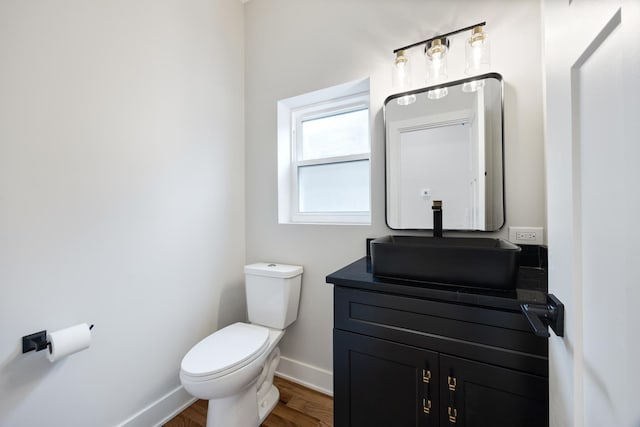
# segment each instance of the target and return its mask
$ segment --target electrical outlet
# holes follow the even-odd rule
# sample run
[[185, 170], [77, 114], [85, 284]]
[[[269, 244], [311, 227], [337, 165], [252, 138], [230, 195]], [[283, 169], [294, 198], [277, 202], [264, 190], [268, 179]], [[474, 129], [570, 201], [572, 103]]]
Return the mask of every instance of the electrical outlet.
[[536, 241], [536, 232], [526, 232], [522, 231], [520, 232], [516, 232], [516, 240]]
[[512, 243], [526, 245], [543, 245], [543, 227], [509, 227], [509, 239]]

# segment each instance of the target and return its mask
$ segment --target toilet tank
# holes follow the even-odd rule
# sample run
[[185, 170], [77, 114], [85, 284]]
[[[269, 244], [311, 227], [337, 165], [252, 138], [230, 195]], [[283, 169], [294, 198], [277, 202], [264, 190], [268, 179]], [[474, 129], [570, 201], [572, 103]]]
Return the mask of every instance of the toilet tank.
[[244, 266], [246, 297], [249, 322], [277, 329], [283, 330], [297, 319], [301, 284], [301, 276], [304, 269], [300, 266], [272, 263], [257, 263]]

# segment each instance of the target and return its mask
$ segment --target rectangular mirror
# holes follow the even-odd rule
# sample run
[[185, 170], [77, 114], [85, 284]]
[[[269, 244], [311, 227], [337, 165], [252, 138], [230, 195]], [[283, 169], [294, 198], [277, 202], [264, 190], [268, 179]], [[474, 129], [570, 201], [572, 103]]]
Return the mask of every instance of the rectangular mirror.
[[505, 223], [503, 139], [503, 83], [501, 74], [490, 73], [484, 75], [389, 96], [385, 101], [384, 112], [386, 135], [386, 222], [391, 229], [411, 229], [416, 230], [433, 229], [432, 201], [438, 199], [443, 201], [443, 230], [496, 231]]

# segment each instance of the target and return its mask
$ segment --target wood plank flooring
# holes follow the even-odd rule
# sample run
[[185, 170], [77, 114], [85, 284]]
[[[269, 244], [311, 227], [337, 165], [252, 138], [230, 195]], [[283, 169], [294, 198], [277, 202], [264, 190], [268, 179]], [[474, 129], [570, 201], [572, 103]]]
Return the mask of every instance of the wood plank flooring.
[[[280, 392], [280, 400], [270, 415], [266, 418], [261, 427], [333, 427], [333, 401], [331, 397], [278, 377], [273, 380]], [[164, 427], [206, 427], [207, 401], [199, 400], [164, 425]]]

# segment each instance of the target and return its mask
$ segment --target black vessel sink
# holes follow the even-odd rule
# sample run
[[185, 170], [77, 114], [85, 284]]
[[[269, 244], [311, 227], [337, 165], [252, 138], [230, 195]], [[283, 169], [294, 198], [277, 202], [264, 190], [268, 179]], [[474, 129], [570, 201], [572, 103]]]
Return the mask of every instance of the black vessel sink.
[[370, 244], [372, 272], [375, 276], [480, 288], [501, 289], [515, 289], [521, 248], [505, 240], [489, 238], [461, 238], [406, 236], [386, 236], [372, 240]]

